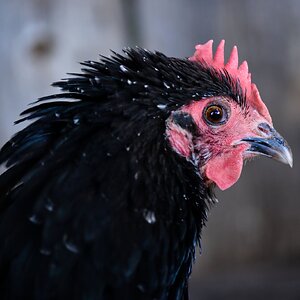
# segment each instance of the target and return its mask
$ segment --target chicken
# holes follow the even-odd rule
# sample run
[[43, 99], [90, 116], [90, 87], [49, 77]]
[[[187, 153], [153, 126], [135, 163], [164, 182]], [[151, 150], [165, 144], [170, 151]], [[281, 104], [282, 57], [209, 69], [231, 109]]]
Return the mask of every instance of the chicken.
[[246, 61], [238, 65], [237, 47], [233, 48], [228, 62], [224, 64], [224, 40], [212, 55], [212, 41], [196, 46], [196, 53], [189, 59], [170, 58], [158, 52], [153, 53], [143, 49], [124, 49], [124, 55], [115, 53], [109, 58], [103, 56], [101, 62], [85, 61], [81, 73], [53, 84], [63, 92], [42, 98], [23, 113], [18, 123], [28, 119], [32, 123], [19, 132], [4, 145], [0, 153], [0, 164], [5, 164], [7, 169], [0, 177], [0, 299], [60, 300], [64, 299], [83, 300], [157, 299], [175, 300], [188, 299], [188, 281], [194, 259], [195, 249], [200, 240], [201, 229], [206, 221], [208, 208], [214, 203], [214, 185], [225, 191], [240, 178], [244, 160], [259, 155], [268, 156], [292, 166], [292, 153], [287, 143], [273, 128], [270, 115], [251, 79]]

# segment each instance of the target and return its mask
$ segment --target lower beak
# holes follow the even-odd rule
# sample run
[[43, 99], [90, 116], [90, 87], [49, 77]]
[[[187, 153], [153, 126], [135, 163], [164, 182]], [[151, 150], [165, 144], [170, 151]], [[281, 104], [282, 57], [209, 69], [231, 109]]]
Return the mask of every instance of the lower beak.
[[293, 160], [291, 148], [281, 135], [273, 128], [265, 123], [261, 123], [263, 124], [259, 124], [258, 128], [261, 133], [261, 137], [249, 137], [241, 139], [241, 142], [246, 142], [249, 144], [249, 148], [245, 152], [250, 153], [257, 154], [267, 156], [283, 163], [288, 164], [291, 168], [293, 165]]

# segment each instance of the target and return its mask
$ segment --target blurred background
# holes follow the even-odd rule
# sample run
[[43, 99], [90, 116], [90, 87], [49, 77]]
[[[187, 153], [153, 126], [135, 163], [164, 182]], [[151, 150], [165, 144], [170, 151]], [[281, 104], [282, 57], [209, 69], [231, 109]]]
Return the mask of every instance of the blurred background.
[[138, 45], [153, 50], [159, 50], [170, 56], [187, 57], [193, 54], [195, 44], [214, 39], [216, 45], [222, 38], [226, 40], [227, 57], [233, 44], [238, 44], [240, 59], [248, 59], [254, 82], [258, 85], [262, 97], [269, 109], [277, 129], [288, 141], [294, 152], [294, 169], [267, 159], [258, 159], [245, 167], [242, 177], [234, 187], [224, 192], [217, 192], [219, 203], [210, 211], [208, 227], [203, 229], [202, 250], [196, 261], [190, 283], [192, 300], [241, 299], [300, 299], [300, 190], [298, 158], [300, 154], [300, 1], [296, 0], [226, 0], [84, 0], [0, 0], [0, 145], [21, 127], [12, 125], [22, 110], [39, 97], [56, 91], [50, 87], [50, 83], [64, 77], [66, 72], [79, 72], [79, 61], [98, 58], [99, 53], [109, 55], [109, 49], [120, 51], [122, 47]]

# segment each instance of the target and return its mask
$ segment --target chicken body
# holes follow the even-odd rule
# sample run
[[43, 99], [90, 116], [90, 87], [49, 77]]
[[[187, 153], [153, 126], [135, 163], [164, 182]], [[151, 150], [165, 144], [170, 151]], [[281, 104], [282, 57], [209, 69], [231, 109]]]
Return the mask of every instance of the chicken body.
[[[231, 115], [241, 119], [253, 114], [247, 103], [247, 96], [239, 84], [238, 78], [205, 63], [167, 57], [159, 52], [154, 53], [141, 49], [127, 49], [124, 56], [116, 54], [111, 58], [103, 58], [101, 62], [85, 61], [83, 72], [73, 77], [53, 84], [62, 89], [63, 93], [41, 98], [34, 106], [23, 113], [25, 120], [33, 120], [32, 124], [16, 134], [0, 151], [0, 163], [6, 163], [7, 170], [0, 178], [0, 296], [3, 300], [14, 299], [53, 300], [72, 299], [77, 300], [158, 299], [175, 300], [188, 299], [188, 280], [191, 270], [196, 246], [199, 242], [201, 229], [206, 220], [207, 209], [214, 200], [212, 189], [214, 182], [222, 188], [234, 181], [228, 178], [224, 184], [212, 171], [220, 154], [216, 154], [216, 147], [209, 148], [210, 143], [216, 145], [215, 134], [210, 134], [198, 118], [197, 105], [209, 101], [227, 103]], [[250, 150], [248, 140], [235, 147], [241, 151]], [[270, 135], [271, 125], [263, 131]], [[239, 140], [246, 138], [241, 130]], [[282, 145], [290, 151], [282, 138]]]

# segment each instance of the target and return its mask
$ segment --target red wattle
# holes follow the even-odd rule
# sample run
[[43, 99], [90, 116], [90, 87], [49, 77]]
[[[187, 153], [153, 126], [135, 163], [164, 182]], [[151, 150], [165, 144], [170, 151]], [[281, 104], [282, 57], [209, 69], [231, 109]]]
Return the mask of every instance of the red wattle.
[[237, 182], [241, 174], [243, 165], [243, 160], [242, 153], [241, 149], [236, 149], [236, 151], [225, 153], [217, 156], [209, 160], [207, 164], [206, 170], [206, 174], [207, 178], [213, 181], [222, 191], [227, 189]]

